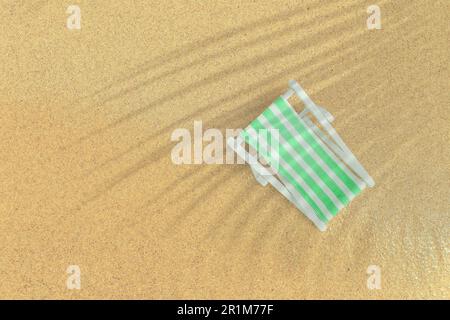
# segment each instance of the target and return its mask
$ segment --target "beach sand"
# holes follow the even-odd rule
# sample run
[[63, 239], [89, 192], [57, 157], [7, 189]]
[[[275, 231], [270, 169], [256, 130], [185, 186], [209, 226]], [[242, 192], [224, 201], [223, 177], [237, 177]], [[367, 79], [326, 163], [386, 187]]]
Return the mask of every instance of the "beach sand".
[[[449, 228], [450, 224], [450, 182], [449, 1], [376, 1], [381, 8], [382, 30], [366, 30], [368, 1], [132, 1], [77, 1], [82, 15], [81, 31], [66, 29], [66, 1], [9, 1], [0, 4], [0, 100], [2, 111], [0, 126], [0, 298], [139, 298], [276, 298], [281, 299], [336, 298], [450, 298]], [[363, 192], [331, 222], [327, 232], [319, 232], [308, 219], [270, 186], [262, 187], [255, 180], [249, 168], [242, 165], [173, 165], [171, 133], [179, 127], [193, 131], [194, 121], [203, 121], [203, 128], [243, 128], [287, 88], [288, 79], [297, 79], [316, 103], [325, 106], [335, 117], [334, 127], [375, 180], [376, 186]], [[66, 284], [68, 265], [78, 265], [81, 270], [81, 290], [68, 290]], [[381, 268], [381, 290], [367, 289], [367, 268], [373, 264]]]

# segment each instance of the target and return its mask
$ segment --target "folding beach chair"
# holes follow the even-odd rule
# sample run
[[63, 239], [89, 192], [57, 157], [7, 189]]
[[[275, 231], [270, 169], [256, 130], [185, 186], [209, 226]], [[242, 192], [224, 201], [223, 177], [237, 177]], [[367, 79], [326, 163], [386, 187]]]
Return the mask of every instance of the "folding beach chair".
[[[315, 224], [321, 231], [325, 231], [328, 222], [346, 205], [367, 186], [374, 187], [374, 181], [345, 144], [330, 123], [335, 119], [325, 108], [317, 106], [296, 81], [291, 80], [288, 91], [275, 100], [270, 106], [236, 137], [232, 137], [227, 140], [227, 144], [242, 158], [249, 164], [257, 181], [264, 186], [269, 183], [289, 200]], [[289, 102], [294, 93], [305, 103], [305, 109], [297, 114]]]

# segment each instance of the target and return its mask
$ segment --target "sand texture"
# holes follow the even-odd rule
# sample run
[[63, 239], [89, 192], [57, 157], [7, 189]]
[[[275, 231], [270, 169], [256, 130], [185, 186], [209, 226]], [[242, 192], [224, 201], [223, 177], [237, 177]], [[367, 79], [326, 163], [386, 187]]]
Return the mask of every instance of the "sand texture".
[[[276, 298], [281, 299], [334, 298], [450, 298], [450, 158], [449, 23], [450, 3], [446, 1], [322, 1], [276, 0], [254, 1], [156, 1], [80, 0], [82, 30], [66, 29], [68, 1], [1, 0], [0, 5], [0, 137], [0, 298], [147, 298]], [[336, 118], [334, 126], [377, 183], [375, 187], [364, 191], [332, 221], [326, 233], [319, 232], [300, 212], [271, 187], [258, 185], [247, 165], [173, 165], [171, 133], [177, 128], [193, 129], [195, 119], [203, 121], [203, 128], [243, 128], [287, 88], [288, 79], [298, 80], [317, 104], [325, 106]], [[367, 30], [368, 5], [381, 6], [382, 30]], [[81, 290], [66, 289], [67, 266], [81, 266]], [[369, 290], [366, 286], [368, 265], [378, 265], [381, 270], [381, 290]]]

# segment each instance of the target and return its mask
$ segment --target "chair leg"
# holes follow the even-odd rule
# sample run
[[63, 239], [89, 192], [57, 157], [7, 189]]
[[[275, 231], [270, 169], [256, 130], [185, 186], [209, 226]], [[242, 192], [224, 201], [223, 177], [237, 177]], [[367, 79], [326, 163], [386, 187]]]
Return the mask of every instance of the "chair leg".
[[[321, 111], [324, 116], [330, 123], [334, 121], [334, 116], [323, 107], [317, 105], [318, 109]], [[311, 112], [306, 108], [298, 114], [302, 118], [307, 115], [307, 114]]]
[[255, 168], [254, 168], [251, 164], [250, 167], [255, 178], [262, 186], [266, 186], [268, 183], [268, 182], [263, 176], [259, 174]]

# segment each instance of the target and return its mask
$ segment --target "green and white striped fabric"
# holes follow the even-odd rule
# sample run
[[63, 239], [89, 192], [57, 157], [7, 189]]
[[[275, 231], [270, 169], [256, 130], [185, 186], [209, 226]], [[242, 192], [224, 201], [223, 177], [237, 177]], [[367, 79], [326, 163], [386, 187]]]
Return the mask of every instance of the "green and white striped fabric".
[[[300, 117], [284, 97], [280, 97], [272, 104], [245, 129], [241, 133], [241, 138], [257, 151], [258, 155], [271, 165], [272, 169], [277, 172], [277, 177], [288, 191], [290, 200], [321, 230], [325, 230], [328, 222], [357, 195], [366, 187], [366, 183], [354, 174], [342, 159], [331, 149], [318, 128], [307, 118]], [[277, 148], [272, 148], [274, 143], [278, 143]]]

